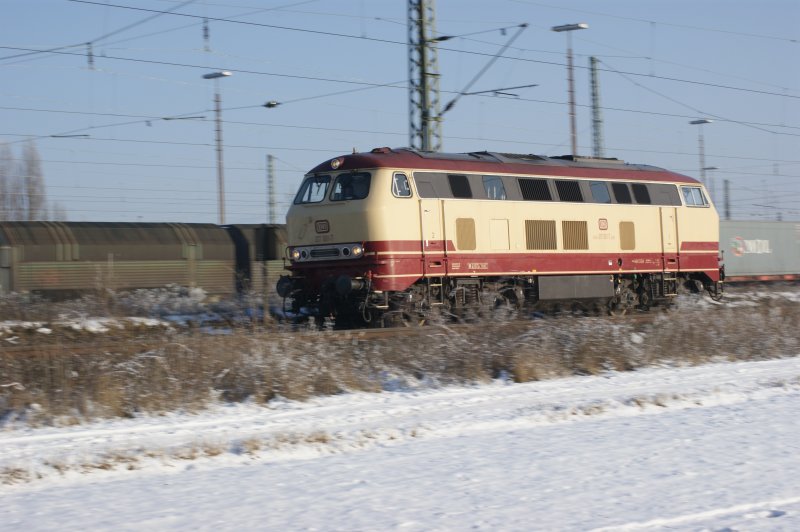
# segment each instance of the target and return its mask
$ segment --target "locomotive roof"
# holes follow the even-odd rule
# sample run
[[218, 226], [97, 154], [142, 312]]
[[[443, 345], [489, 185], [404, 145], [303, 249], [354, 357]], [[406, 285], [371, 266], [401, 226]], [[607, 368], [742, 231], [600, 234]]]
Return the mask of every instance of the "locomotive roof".
[[371, 168], [394, 168], [428, 170], [440, 170], [454, 172], [482, 172], [547, 175], [552, 176], [673, 182], [698, 183], [694, 178], [653, 166], [629, 164], [618, 159], [596, 158], [568, 156], [550, 157], [528, 154], [515, 154], [484, 151], [480, 152], [460, 153], [423, 152], [407, 148], [392, 148], [384, 147], [374, 149], [369, 152], [356, 153], [340, 156], [322, 163], [311, 170], [310, 174], [325, 173], [335, 170], [359, 170]]

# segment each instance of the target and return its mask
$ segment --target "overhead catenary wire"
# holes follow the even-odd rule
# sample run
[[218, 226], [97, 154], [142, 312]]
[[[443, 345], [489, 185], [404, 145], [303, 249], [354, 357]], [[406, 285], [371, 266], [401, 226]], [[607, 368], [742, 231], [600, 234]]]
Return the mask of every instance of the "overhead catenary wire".
[[772, 131], [747, 122], [734, 120], [716, 114], [701, 110], [666, 94], [648, 87], [631, 79], [625, 74], [610, 66], [607, 61], [601, 60], [599, 61], [609, 67], [610, 71], [620, 75], [625, 79], [642, 89], [657, 95], [678, 105], [684, 107], [693, 111], [700, 116], [707, 116], [718, 120], [722, 120], [744, 126], [753, 128], [764, 132], [782, 135], [793, 135], [788, 133]]
[[[67, 0], [72, 2], [97, 5], [116, 8], [156, 13], [162, 13], [176, 16], [209, 20], [234, 24], [238, 24], [289, 31], [293, 31], [344, 38], [364, 40], [396, 45], [406, 46], [407, 42], [334, 32], [262, 23], [251, 21], [240, 21], [218, 17], [208, 17], [184, 13], [166, 12], [159, 10], [97, 2], [89, 0]], [[773, 92], [691, 80], [633, 72], [623, 72], [626, 74], [676, 82], [703, 85], [719, 88], [776, 96], [800, 99], [800, 95]], [[517, 57], [508, 57], [507, 60], [529, 62], [564, 67], [562, 63]], [[489, 57], [493, 57], [495, 54], [439, 47], [439, 51], [445, 51]], [[226, 70], [245, 73], [255, 73], [228, 68]], [[172, 66], [191, 66], [187, 65], [173, 64]], [[583, 66], [576, 66], [576, 68], [587, 69]], [[111, 59], [126, 59], [122, 58], [107, 57]], [[150, 62], [146, 60], [141, 61]]]
[[[535, 142], [505, 139], [507, 140], [497, 139], [488, 139], [481, 137], [480, 139], [476, 139], [468, 137], [455, 137], [448, 137], [451, 138], [476, 140], [484, 140], [488, 142], [496, 141], [523, 144], [536, 144]], [[293, 127], [315, 129], [310, 126], [293, 126], [284, 124], [280, 125], [273, 124], [268, 127]], [[660, 114], [664, 116], [682, 116], [682, 115], [671, 113], [652, 113], [656, 115]], [[378, 132], [382, 135], [389, 135], [394, 134], [403, 135], [403, 133], [395, 133], [388, 131]], [[101, 140], [115, 142], [122, 142], [126, 141], [122, 138], [116, 139], [103, 139]], [[241, 146], [241, 149], [261, 149], [259, 146]], [[784, 125], [764, 124], [756, 124], [768, 127], [781, 127]], [[786, 126], [783, 130], [797, 129], [797, 126]], [[366, 90], [370, 87], [360, 87], [352, 91], [361, 90]], [[645, 113], [648, 111], [624, 110], [626, 112], [641, 112]], [[741, 157], [742, 160], [757, 160], [747, 157]], [[342, 130], [335, 128], [328, 128], [332, 131], [342, 131]], [[313, 96], [310, 98], [321, 98], [325, 95], [318, 95], [317, 96]], [[691, 156], [696, 155], [692, 153], [683, 153], [684, 155]], [[638, 150], [632, 150], [626, 147], [623, 150], [630, 151], [640, 151]], [[661, 153], [654, 150], [647, 150], [648, 152], [655, 153]], [[565, 105], [561, 102], [551, 102], [554, 104]], [[234, 121], [226, 121], [226, 124], [231, 123], [237, 123]], [[795, 161], [786, 161], [790, 164], [795, 164]], [[670, 153], [680, 154], [681, 152], [675, 151]], [[196, 144], [201, 147], [208, 144]], [[64, 143], [63, 144], [72, 145], [75, 143]], [[343, 150], [345, 153], [350, 151], [348, 146], [348, 150]], [[772, 161], [772, 158], [762, 160]], [[175, 150], [178, 154], [182, 151]], [[708, 115], [708, 113], [701, 113], [704, 115]], [[360, 132], [353, 130], [349, 130], [353, 132]], [[526, 101], [536, 101], [534, 100], [523, 100]], [[56, 143], [51, 143], [51, 145], [56, 145]], [[307, 151], [302, 149], [301, 149], [298, 151]], [[763, 174], [753, 174], [756, 175], [765, 175]], [[75, 54], [79, 56], [84, 54]], [[125, 136], [133, 136], [131, 135], [122, 135]], [[138, 141], [141, 139], [136, 139], [134, 140]], [[781, 175], [781, 177], [785, 177], [785, 175]], [[351, 92], [349, 91], [341, 91], [344, 92]], [[116, 150], [119, 151], [126, 151], [124, 150]], [[237, 146], [230, 146], [235, 148]], [[92, 139], [96, 140], [100, 139]]]
[[[62, 46], [45, 50], [30, 52], [4, 57], [0, 57], [0, 61], [44, 53], [54, 53], [66, 49], [85, 46], [90, 46], [112, 36], [146, 23], [154, 19], [164, 15], [171, 14], [173, 10], [179, 9], [189, 4], [193, 3], [198, 0], [185, 0], [184, 2], [168, 10], [157, 12], [149, 16], [97, 37], [75, 44]], [[89, 52], [91, 55], [91, 47]]]
[[[224, 144], [224, 148], [266, 150], [276, 150], [298, 152], [346, 153], [348, 148], [324, 148], [297, 146], [271, 146]], [[196, 143], [160, 140], [89, 137], [90, 138], [76, 138], [72, 140], [83, 142], [91, 141], [154, 144], [207, 147], [211, 147], [212, 143]], [[319, 129], [326, 131], [349, 132], [371, 134], [377, 133], [404, 136], [401, 132], [382, 132], [363, 130], [351, 130], [331, 128], [321, 128], [309, 126], [294, 126], [231, 121], [224, 121], [225, 124], [239, 124], [270, 127], [294, 127], [302, 129]], [[737, 155], [707, 154], [715, 158], [752, 161], [760, 161], [784, 164], [800, 164], [800, 160], [752, 157]], [[664, 150], [655, 150], [610, 146], [609, 150], [670, 155], [688, 156], [696, 157], [696, 152], [684, 152]], [[509, 144], [531, 145], [536, 143], [529, 140], [489, 138], [481, 137], [450, 136], [451, 139], [468, 140], [476, 140]], [[762, 175], [772, 177], [786, 177], [782, 175], [755, 173], [751, 175]], [[32, 136], [15, 133], [0, 133], [1, 135], [25, 136], [29, 138]], [[741, 175], [748, 175], [743, 171]]]
[[[719, 29], [685, 24], [662, 22], [658, 22], [659, 25], [709, 32], [715, 32], [729, 34], [739, 36], [744, 36], [763, 39], [782, 41], [794, 44], [800, 43], [800, 39], [781, 37], [774, 35], [760, 34]], [[567, 8], [563, 6], [556, 6], [530, 0], [508, 0], [513, 2], [574, 12], [631, 21], [639, 22], [649, 24], [655, 21], [633, 17], [617, 15], [582, 9]]]

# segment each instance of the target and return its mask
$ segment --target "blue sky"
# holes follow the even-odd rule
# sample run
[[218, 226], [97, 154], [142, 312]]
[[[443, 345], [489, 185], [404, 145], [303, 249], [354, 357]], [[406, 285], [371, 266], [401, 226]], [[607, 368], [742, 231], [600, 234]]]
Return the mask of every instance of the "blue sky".
[[[216, 82], [202, 79], [202, 74], [225, 69], [234, 74], [218, 82], [222, 100], [227, 217], [230, 223], [259, 223], [267, 220], [266, 155], [274, 155], [279, 222], [304, 172], [326, 159], [358, 149], [408, 146], [407, 9], [405, 0], [140, 0], [136, 1], [0, 0], [0, 142], [9, 143], [17, 156], [25, 139], [34, 139], [42, 159], [49, 200], [61, 203], [71, 220], [217, 222], [217, 198], [213, 100]], [[715, 201], [722, 212], [722, 180], [730, 180], [733, 219], [800, 220], [800, 3], [790, 0], [593, 1], [589, 0], [436, 0], [438, 34], [460, 36], [442, 43], [438, 52], [443, 103], [453, 99], [510, 38], [517, 24], [530, 24], [470, 91], [536, 84], [513, 92], [517, 96], [467, 95], [444, 117], [443, 151], [493, 151], [558, 155], [570, 152], [565, 56], [566, 36], [550, 31], [553, 25], [586, 22], [590, 29], [573, 32], [579, 153], [592, 154], [588, 57], [599, 57], [605, 156], [654, 165], [699, 177], [698, 128], [688, 122], [701, 117], [715, 120], [703, 127], [708, 177], [715, 182]], [[86, 42], [93, 42], [94, 67], [89, 66]], [[203, 17], [210, 19], [208, 41], [203, 37]], [[269, 99], [282, 103], [274, 109], [259, 107]], [[62, 47], [54, 53], [19, 54]], [[57, 139], [51, 135], [89, 135]], [[178, 116], [199, 118], [162, 120]]]

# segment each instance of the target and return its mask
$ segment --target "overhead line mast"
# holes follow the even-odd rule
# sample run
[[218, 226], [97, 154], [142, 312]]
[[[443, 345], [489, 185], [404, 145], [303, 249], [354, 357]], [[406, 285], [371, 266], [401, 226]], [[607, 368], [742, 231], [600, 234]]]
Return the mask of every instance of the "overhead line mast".
[[604, 157], [603, 122], [600, 100], [598, 71], [597, 67], [598, 59], [593, 56], [589, 58], [590, 64], [591, 93], [592, 113], [592, 136], [593, 156], [599, 158]]
[[408, 26], [409, 36], [408, 40], [409, 62], [409, 112], [410, 117], [409, 140], [410, 147], [423, 151], [440, 151], [442, 147], [441, 123], [439, 110], [440, 106], [438, 57], [435, 34], [435, 0], [408, 0]]

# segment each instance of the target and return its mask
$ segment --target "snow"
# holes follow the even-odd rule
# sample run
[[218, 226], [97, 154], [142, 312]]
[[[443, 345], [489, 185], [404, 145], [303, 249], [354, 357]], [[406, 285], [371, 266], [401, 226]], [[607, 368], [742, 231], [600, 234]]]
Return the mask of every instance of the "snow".
[[800, 357], [677, 368], [669, 367], [520, 384], [499, 380], [489, 384], [439, 389], [403, 389], [378, 394], [352, 393], [305, 402], [275, 401], [264, 407], [252, 404], [221, 405], [199, 414], [174, 414], [62, 427], [9, 427], [0, 433], [0, 529], [51, 530], [55, 529], [174, 530], [249, 529], [276, 530], [498, 530], [800, 530], [800, 425], [796, 421], [800, 400]]
[[41, 322], [10, 320], [0, 321], [0, 338], [4, 335], [11, 335], [19, 332], [32, 330], [40, 334], [47, 335], [52, 334], [54, 329], [59, 330], [69, 330], [77, 332], [83, 331], [94, 334], [99, 334], [128, 329], [147, 328], [169, 329], [171, 325], [168, 321], [152, 318], [130, 316], [121, 318], [93, 317], [82, 316], [77, 318], [60, 317], [49, 324], [45, 324]]

